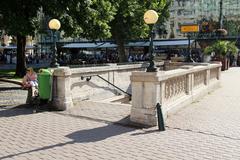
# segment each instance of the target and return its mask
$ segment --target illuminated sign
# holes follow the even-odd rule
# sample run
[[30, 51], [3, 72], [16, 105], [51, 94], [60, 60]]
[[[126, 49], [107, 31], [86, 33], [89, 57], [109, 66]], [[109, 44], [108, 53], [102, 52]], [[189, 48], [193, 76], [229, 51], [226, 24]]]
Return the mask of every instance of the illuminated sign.
[[192, 24], [194, 25], [182, 25], [180, 29], [182, 33], [196, 32], [199, 32], [199, 25], [198, 25]]

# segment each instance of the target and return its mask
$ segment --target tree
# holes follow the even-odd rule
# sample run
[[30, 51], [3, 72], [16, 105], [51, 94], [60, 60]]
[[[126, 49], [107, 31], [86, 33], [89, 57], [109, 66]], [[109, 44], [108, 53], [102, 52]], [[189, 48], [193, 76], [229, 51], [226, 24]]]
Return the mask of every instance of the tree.
[[151, 0], [153, 1], [131, 0], [126, 1], [124, 0], [71, 0], [67, 1], [63, 0], [50, 0], [46, 1], [42, 0], [37, 1], [29, 0], [0, 0], [0, 20], [5, 23], [0, 23], [0, 28], [5, 30], [7, 34], [12, 35], [17, 37], [17, 55], [16, 76], [24, 76], [26, 67], [25, 57], [26, 35], [34, 35], [35, 31], [39, 29], [40, 23], [37, 17], [40, 10], [46, 15], [50, 17], [59, 19], [62, 25], [61, 31], [64, 31], [64, 36], [71, 36], [85, 38], [93, 40], [100, 39], [113, 38], [119, 46], [120, 59], [125, 60], [124, 44], [129, 40], [143, 38], [147, 37], [149, 30], [149, 26], [143, 23], [143, 15], [147, 9], [155, 9], [160, 15], [164, 12], [167, 0]]
[[[118, 45], [118, 50], [121, 62], [122, 61], [126, 60], [124, 45], [127, 41], [135, 39], [146, 38], [150, 30], [148, 25], [144, 24], [143, 17], [144, 13], [149, 9], [153, 9], [157, 11], [160, 15], [164, 15], [160, 19], [161, 22], [165, 21], [168, 14], [168, 8], [171, 2], [170, 0], [151, 0], [153, 1], [131, 0], [126, 1], [124, 0], [98, 0], [82, 1], [76, 0], [66, 1], [62, 0], [60, 1], [51, 1], [51, 3], [48, 3], [43, 12], [47, 13], [51, 16], [55, 15], [55, 16], [59, 17], [63, 25], [62, 28], [65, 32], [65, 36], [71, 36], [85, 38], [93, 40], [100, 39], [111, 39], [115, 40]], [[56, 10], [60, 10], [64, 12], [59, 14]], [[58, 8], [54, 10], [50, 9], [51, 7]]]
[[[148, 10], [151, 9], [155, 10], [160, 16], [160, 18], [162, 14], [164, 18], [167, 14], [168, 8], [164, 8], [167, 6], [171, 3], [171, 1], [163, 0], [153, 0], [149, 1], [143, 0], [127, 0], [129, 1], [121, 0], [116, 0], [112, 1], [114, 5], [116, 9], [116, 13], [113, 20], [110, 24], [111, 29], [112, 37], [116, 42], [118, 46], [118, 49], [120, 61], [124, 61], [126, 60], [125, 49], [124, 44], [128, 41], [130, 40], [143, 38], [147, 37], [150, 29], [149, 26], [144, 23], [143, 18], [144, 13]], [[159, 19], [163, 21], [161, 23], [166, 19], [162, 18], [161, 18]]]
[[238, 20], [225, 20], [223, 25], [224, 25], [227, 31], [228, 31], [228, 35], [233, 36], [238, 36], [238, 35], [240, 32], [240, 26], [239, 28], [240, 24], [240, 21]]
[[[72, 0], [68, 1], [62, 0], [52, 0], [48, 3], [43, 3], [43, 12], [47, 15], [51, 17], [55, 17], [60, 20], [61, 24], [61, 28], [64, 32], [64, 37], [77, 37], [86, 38], [90, 40], [103, 39], [111, 37], [109, 22], [113, 19], [113, 15], [115, 14], [115, 10], [111, 3], [107, 0], [83, 0], [85, 1], [77, 0]], [[54, 10], [51, 8], [55, 8]]]
[[26, 0], [1, 0], [0, 3], [1, 9], [0, 7], [1, 22], [2, 22], [0, 27], [5, 30], [5, 31], [8, 35], [12, 35], [17, 37], [17, 56], [16, 75], [19, 76], [23, 76], [25, 73], [26, 66], [25, 57], [26, 35], [34, 35], [35, 27], [36, 27], [34, 21], [37, 14], [37, 12], [40, 6], [40, 2], [38, 1]]
[[26, 64], [25, 57], [26, 35], [34, 35], [35, 31], [40, 28], [40, 23], [38, 18], [38, 14], [40, 10], [50, 17], [56, 18], [60, 20], [62, 25], [61, 30], [63, 30], [66, 36], [84, 37], [86, 38], [93, 39], [111, 37], [110, 28], [108, 24], [113, 18], [114, 9], [111, 4], [108, 0], [86, 0], [82, 1], [78, 0], [71, 0], [67, 1], [63, 0], [51, 0], [47, 1], [41, 0], [37, 1], [29, 0], [0, 0], [0, 19], [2, 23], [0, 24], [0, 28], [5, 30], [7, 34], [12, 35], [17, 37], [17, 56], [16, 75], [21, 77], [25, 74]]

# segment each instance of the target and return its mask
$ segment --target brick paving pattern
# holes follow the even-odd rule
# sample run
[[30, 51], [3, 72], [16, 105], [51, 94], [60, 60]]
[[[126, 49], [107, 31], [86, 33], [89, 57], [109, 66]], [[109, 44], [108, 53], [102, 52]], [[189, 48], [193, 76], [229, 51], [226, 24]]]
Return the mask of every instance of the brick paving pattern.
[[97, 121], [114, 122], [116, 123], [117, 122], [120, 124], [125, 124], [129, 123], [129, 117], [131, 109], [131, 106], [126, 104], [120, 104], [114, 103], [116, 104], [110, 103], [99, 102], [89, 101], [84, 101], [79, 103], [78, 102], [78, 107], [75, 107], [67, 111], [61, 112], [60, 114], [73, 116], [78, 117], [86, 118], [87, 119], [91, 119]]
[[[88, 103], [82, 106], [82, 110], [74, 109], [68, 112], [44, 112], [33, 114], [31, 108], [21, 107], [13, 108], [19, 104], [25, 103], [21, 98], [26, 97], [27, 92], [17, 89], [0, 89], [1, 104], [0, 111], [0, 159], [9, 160], [35, 159], [80, 160], [90, 159], [94, 160], [131, 159], [135, 160], [147, 159], [180, 160], [193, 159], [200, 160], [204, 159], [225, 160], [229, 159], [240, 160], [240, 147], [239, 120], [240, 110], [238, 106], [240, 98], [240, 85], [238, 85], [238, 80], [240, 76], [240, 68], [233, 68], [223, 73], [222, 80], [222, 88], [215, 91], [204, 97], [200, 100], [182, 109], [175, 114], [169, 116], [166, 125], [168, 126], [164, 132], [158, 132], [156, 127], [145, 129], [138, 129], [115, 124], [108, 122], [116, 121], [126, 116], [129, 111], [128, 107], [122, 108], [114, 107], [113, 115], [108, 111], [109, 106], [101, 104], [93, 103], [90, 110], [86, 108]], [[6, 103], [4, 96], [9, 99], [9, 94], [14, 95], [12, 99]], [[11, 85], [1, 83], [0, 88]], [[106, 122], [99, 120], [100, 119], [106, 120]], [[83, 117], [91, 117], [87, 119]]]
[[0, 105], [1, 107], [5, 106], [21, 104], [25, 104], [24, 103], [26, 100], [27, 92], [26, 90], [22, 90], [20, 86], [18, 85], [13, 84], [9, 83], [1, 82], [0, 80]]

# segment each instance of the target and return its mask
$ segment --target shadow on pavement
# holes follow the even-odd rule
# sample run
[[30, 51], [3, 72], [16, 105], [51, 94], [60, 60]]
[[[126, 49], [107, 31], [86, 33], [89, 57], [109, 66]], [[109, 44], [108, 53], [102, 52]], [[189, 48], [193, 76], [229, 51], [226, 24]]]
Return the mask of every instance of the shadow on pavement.
[[136, 130], [136, 128], [131, 128], [113, 124], [111, 123], [112, 124], [108, 124], [105, 126], [96, 128], [85, 130], [81, 130], [65, 136], [73, 140], [65, 143], [60, 143], [53, 145], [43, 147], [27, 151], [8, 155], [0, 157], [1, 160], [4, 159], [16, 157], [20, 155], [22, 155], [40, 151], [42, 151], [55, 148], [57, 147], [61, 147], [69, 144], [80, 143], [96, 142], [99, 141], [106, 139], [110, 137], [121, 135], [121, 134], [129, 132]]
[[22, 90], [22, 88], [20, 87], [0, 87], [0, 91], [14, 90]]
[[40, 112], [53, 111], [53, 109], [52, 109], [47, 105], [42, 105], [38, 106], [38, 111], [36, 113], [34, 112], [35, 108], [31, 105], [27, 104], [22, 104], [20, 105], [14, 106], [0, 105], [0, 117], [12, 117], [16, 116], [32, 114], [36, 114]]
[[14, 107], [11, 107], [3, 105], [0, 105], [0, 109], [3, 109], [1, 110], [0, 111], [0, 117], [11, 117], [15, 116], [24, 115], [33, 114], [33, 108], [29, 106], [26, 104], [22, 104]]
[[57, 147], [59, 147], [64, 146], [68, 144], [72, 144], [75, 142], [68, 142], [64, 143], [61, 143], [49, 146], [47, 146], [40, 148], [35, 149], [27, 151], [14, 154], [12, 154], [0, 157], [0, 160], [7, 159], [8, 159], [22, 155], [31, 153], [35, 152], [42, 151], [50, 149]]
[[82, 143], [95, 142], [103, 140], [108, 138], [111, 137], [123, 134], [123, 133], [130, 132], [136, 130], [136, 128], [133, 128], [125, 127], [113, 124], [109, 124], [106, 126], [101, 127], [85, 130], [81, 130], [73, 133], [66, 136], [67, 137], [73, 140], [74, 143]]

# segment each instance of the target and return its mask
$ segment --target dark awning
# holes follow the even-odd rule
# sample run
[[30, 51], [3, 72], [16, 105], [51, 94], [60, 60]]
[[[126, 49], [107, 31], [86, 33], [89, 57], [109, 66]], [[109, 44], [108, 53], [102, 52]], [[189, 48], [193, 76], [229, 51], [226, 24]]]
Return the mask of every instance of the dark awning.
[[[15, 46], [12, 45], [8, 45], [10, 46], [0, 46], [0, 49], [17, 49], [17, 46], [13, 45]], [[33, 49], [37, 47], [35, 46], [30, 46], [28, 45], [24, 48], [29, 49]]]
[[[116, 44], [108, 42], [100, 42], [94, 43], [88, 42], [84, 42], [82, 43], [70, 43], [63, 46], [62, 48], [116, 48], [117, 46]], [[156, 46], [187, 46], [189, 42], [188, 41], [187, 39], [182, 40], [182, 39], [180, 40], [154, 40], [153, 45]], [[149, 46], [150, 42], [148, 41], [136, 41], [134, 42], [130, 42], [124, 46], [128, 47], [144, 47]], [[190, 44], [192, 44], [194, 41], [195, 40], [190, 40]]]
[[105, 42], [92, 43], [88, 42], [90, 43], [82, 42], [84, 43], [70, 43], [63, 46], [62, 48], [116, 48], [117, 46], [117, 45], [113, 43], [107, 42], [103, 43]]

